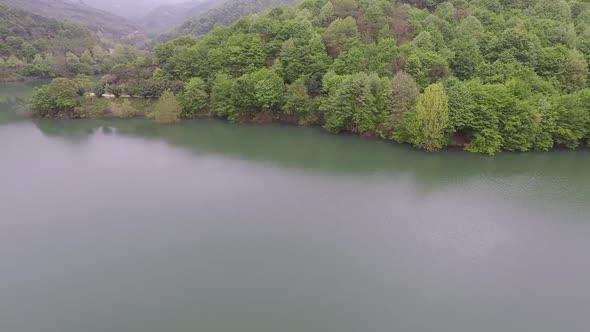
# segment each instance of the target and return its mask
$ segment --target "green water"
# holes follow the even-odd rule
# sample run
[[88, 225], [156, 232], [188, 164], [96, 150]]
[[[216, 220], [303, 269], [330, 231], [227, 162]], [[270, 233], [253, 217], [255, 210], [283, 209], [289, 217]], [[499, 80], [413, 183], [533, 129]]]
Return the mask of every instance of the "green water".
[[0, 86], [0, 332], [158, 332], [162, 331], [335, 332], [430, 331], [457, 332], [588, 331], [590, 320], [590, 151], [515, 154], [503, 153], [493, 158], [454, 151], [431, 154], [383, 141], [328, 135], [315, 128], [233, 125], [216, 121], [193, 121], [174, 126], [159, 126], [143, 120], [105, 121], [30, 121], [15, 113], [15, 105], [30, 93], [30, 85]]

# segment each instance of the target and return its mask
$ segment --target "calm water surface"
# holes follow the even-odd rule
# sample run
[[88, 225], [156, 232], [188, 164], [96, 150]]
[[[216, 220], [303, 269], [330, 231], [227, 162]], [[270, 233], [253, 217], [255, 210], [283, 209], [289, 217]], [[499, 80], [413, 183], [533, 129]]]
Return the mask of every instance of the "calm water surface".
[[325, 332], [441, 331], [446, 332], [589, 332], [590, 322], [590, 151], [517, 154], [503, 153], [493, 158], [459, 152], [429, 154], [386, 142], [323, 134], [320, 130], [277, 126], [240, 126], [214, 121], [185, 122], [176, 126], [158, 126], [143, 120], [115, 121], [30, 121], [15, 114], [15, 104], [27, 98], [31, 85], [0, 86], [0, 332], [158, 332], [162, 331]]

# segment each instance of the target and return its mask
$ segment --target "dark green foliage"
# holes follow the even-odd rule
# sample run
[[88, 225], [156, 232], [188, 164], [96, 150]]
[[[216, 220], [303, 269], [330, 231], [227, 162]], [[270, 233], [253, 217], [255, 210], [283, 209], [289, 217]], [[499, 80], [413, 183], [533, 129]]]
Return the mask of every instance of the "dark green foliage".
[[474, 75], [479, 65], [484, 61], [477, 42], [474, 38], [465, 39], [461, 38], [456, 40], [455, 40], [451, 47], [454, 54], [454, 56], [451, 61], [451, 67], [456, 76], [461, 79], [469, 79]]
[[282, 101], [284, 90], [284, 84], [282, 78], [274, 70], [263, 68], [255, 72], [241, 76], [236, 81], [236, 90], [237, 94], [231, 97], [235, 104], [244, 114], [261, 111], [270, 110], [278, 106]]
[[59, 78], [53, 80], [50, 84], [37, 89], [34, 94], [31, 100], [31, 109], [36, 116], [43, 117], [67, 117], [72, 118], [81, 117], [77, 109], [81, 104], [78, 92], [82, 86], [83, 89], [89, 83], [85, 80], [71, 80]]
[[117, 85], [110, 85], [106, 86], [106, 88], [107, 93], [109, 93], [113, 95], [117, 98], [121, 96], [122, 92], [122, 90], [121, 86]]
[[93, 92], [94, 93], [96, 97], [100, 98], [106, 92], [105, 87], [105, 85], [101, 82], [100, 82], [96, 84], [94, 89]]
[[380, 124], [381, 134], [387, 138], [394, 138], [394, 132], [405, 113], [413, 109], [416, 99], [419, 95], [419, 91], [415, 81], [411, 76], [400, 70], [393, 78], [391, 82], [391, 93], [388, 101], [386, 115], [387, 113], [387, 118], [384, 122]]
[[556, 125], [554, 135], [556, 143], [569, 148], [575, 148], [579, 146], [583, 138], [588, 134], [590, 119], [590, 90], [585, 90], [574, 94], [562, 96], [555, 99], [554, 104], [557, 116]]
[[324, 85], [327, 89], [328, 97], [323, 101], [320, 109], [323, 111], [326, 122], [325, 127], [332, 132], [337, 132], [344, 130], [361, 134], [372, 133], [376, 131], [378, 125], [386, 120], [387, 105], [388, 99], [391, 92], [391, 86], [388, 79], [379, 77], [375, 75], [370, 76], [362, 72], [353, 75], [341, 76], [329, 72], [324, 79]]
[[292, 83], [288, 88], [286, 92], [285, 100], [285, 104], [283, 109], [286, 114], [309, 114], [311, 110], [310, 104], [310, 100], [307, 89], [306, 82], [306, 77], [301, 77]]
[[236, 82], [227, 74], [220, 73], [214, 78], [210, 99], [211, 109], [212, 113], [218, 116], [226, 118], [231, 121], [235, 121], [238, 115], [238, 111], [234, 103], [233, 98], [237, 89]]
[[320, 34], [313, 34], [309, 40], [290, 39], [284, 42], [278, 61], [280, 65], [280, 71], [281, 75], [287, 83], [293, 82], [303, 75], [307, 75], [316, 80], [320, 80], [325, 73], [329, 63], [329, 59], [326, 53], [325, 47], [321, 40]]
[[193, 78], [186, 83], [183, 91], [178, 97], [179, 104], [182, 108], [182, 115], [185, 117], [190, 117], [196, 114], [202, 113], [207, 110], [208, 106], [209, 99], [208, 95], [206, 91], [206, 84], [202, 79], [198, 78]]

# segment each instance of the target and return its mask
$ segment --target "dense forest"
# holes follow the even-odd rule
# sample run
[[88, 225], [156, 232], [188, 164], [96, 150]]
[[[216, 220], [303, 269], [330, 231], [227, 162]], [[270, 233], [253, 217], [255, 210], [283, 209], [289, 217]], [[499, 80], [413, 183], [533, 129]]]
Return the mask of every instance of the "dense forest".
[[115, 44], [100, 38], [83, 27], [71, 22], [45, 18], [20, 9], [13, 8], [0, 0], [0, 81], [10, 81], [25, 77], [44, 78], [59, 76], [84, 75], [92, 75], [109, 72], [116, 64], [133, 62], [138, 59], [139, 52], [134, 48], [120, 44]]
[[[217, 27], [201, 38], [183, 36], [157, 46], [151, 59], [115, 67], [96, 87], [97, 91], [109, 90], [118, 95], [126, 94], [159, 100], [152, 112], [165, 122], [173, 122], [180, 117], [216, 116], [234, 121], [279, 121], [322, 126], [333, 133], [342, 131], [404, 142], [431, 151], [451, 145], [462, 146], [468, 151], [492, 154], [502, 150], [514, 151], [547, 150], [557, 146], [575, 148], [588, 143], [590, 134], [590, 90], [588, 86], [588, 62], [590, 58], [590, 0], [457, 0], [443, 1], [423, 0], [391, 1], [381, 0], [304, 0], [294, 8], [276, 8], [248, 17], [243, 17], [230, 27]], [[76, 97], [77, 85], [59, 80], [59, 84], [70, 84], [70, 104], [62, 108], [49, 92], [51, 84], [33, 100], [33, 110], [44, 116], [84, 116], [81, 99]]]

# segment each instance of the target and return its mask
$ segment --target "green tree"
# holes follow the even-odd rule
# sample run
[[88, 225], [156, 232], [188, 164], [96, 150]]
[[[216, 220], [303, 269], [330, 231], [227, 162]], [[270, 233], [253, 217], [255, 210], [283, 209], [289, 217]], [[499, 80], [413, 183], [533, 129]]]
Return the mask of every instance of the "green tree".
[[556, 120], [555, 131], [553, 134], [556, 144], [572, 149], [577, 148], [580, 144], [582, 139], [588, 134], [590, 119], [590, 99], [588, 90], [557, 97], [554, 100], [554, 106], [558, 115]]
[[227, 118], [231, 121], [237, 120], [238, 114], [234, 99], [237, 94], [235, 93], [236, 89], [236, 82], [228, 74], [218, 74], [215, 78], [213, 82], [210, 98], [211, 111], [214, 114], [221, 117]]
[[11, 55], [6, 61], [6, 65], [11, 68], [19, 68], [23, 66], [26, 63], [14, 55]]
[[386, 122], [384, 131], [386, 136], [387, 137], [391, 138], [393, 133], [404, 113], [405, 113], [413, 109], [416, 99], [419, 95], [419, 91], [415, 81], [411, 76], [402, 71], [400, 71], [393, 77], [391, 85], [391, 94], [389, 98], [388, 109], [389, 117]]
[[366, 58], [361, 48], [357, 46], [354, 46], [348, 50], [341, 52], [338, 58], [334, 61], [333, 65], [333, 69], [336, 73], [341, 75], [348, 74], [352, 74], [357, 72], [366, 70]]
[[335, 15], [340, 18], [350, 17], [355, 16], [356, 13], [358, 9], [358, 6], [355, 0], [332, 0], [329, 2], [332, 2], [334, 10]]
[[542, 17], [558, 20], [565, 21], [569, 21], [571, 18], [571, 13], [570, 8], [568, 4], [565, 0], [538, 0], [537, 4], [533, 8], [535, 15]]
[[131, 105], [131, 103], [128, 98], [122, 98], [121, 102], [111, 102], [109, 106], [112, 115], [118, 118], [128, 119], [136, 116], [140, 113]]
[[231, 36], [226, 40], [223, 46], [223, 53], [224, 65], [232, 75], [237, 76], [254, 71], [262, 67], [265, 63], [266, 58], [264, 44], [259, 35], [251, 34], [243, 34], [239, 33]]
[[77, 107], [80, 105], [78, 97], [78, 86], [75, 81], [62, 78], [58, 78], [53, 80], [50, 84], [37, 89], [34, 93], [31, 99], [31, 108], [35, 115], [42, 117], [55, 117], [59, 116], [72, 117], [78, 117], [75, 113]]
[[427, 31], [423, 31], [414, 38], [413, 43], [420, 49], [424, 51], [432, 51], [432, 52], [436, 51], [436, 47], [434, 42], [433, 42], [431, 34]]
[[509, 89], [504, 84], [483, 84], [478, 80], [473, 80], [465, 83], [475, 102], [473, 116], [466, 128], [472, 132], [472, 140], [464, 147], [467, 151], [490, 154], [492, 155], [500, 151], [504, 143], [502, 135], [500, 133], [500, 119], [504, 111], [514, 107], [513, 103], [515, 99]]
[[535, 127], [533, 122], [534, 116], [534, 109], [532, 104], [526, 101], [514, 100], [511, 106], [503, 111], [500, 117], [500, 134], [503, 139], [503, 143], [502, 148], [509, 151], [528, 151], [533, 147], [535, 140]]
[[493, 61], [500, 59], [504, 61], [512, 59], [530, 64], [532, 67], [536, 64], [540, 47], [538, 38], [527, 31], [523, 28], [508, 28], [499, 37], [493, 48], [488, 54], [488, 58]]
[[98, 82], [95, 86], [94, 90], [93, 88], [93, 93], [96, 95], [94, 96], [100, 98], [104, 94], [106, 90], [105, 91], [105, 86], [103, 82]]
[[588, 64], [589, 62], [590, 64], [590, 27], [589, 27], [580, 33], [576, 40], [575, 45], [578, 50], [583, 53]]
[[339, 18], [333, 21], [323, 33], [322, 36], [327, 48], [329, 54], [334, 58], [335, 58], [343, 51], [347, 50], [356, 44], [360, 42], [358, 29], [356, 21], [351, 17], [346, 17], [345, 19]]
[[162, 124], [169, 124], [178, 122], [180, 120], [181, 112], [181, 108], [174, 93], [168, 90], [161, 95], [156, 104], [152, 116], [155, 121]]
[[477, 17], [473, 16], [468, 16], [462, 20], [457, 29], [457, 33], [459, 38], [466, 38], [470, 39], [472, 38], [476, 40], [484, 40], [485, 29], [481, 22]]
[[328, 26], [336, 17], [334, 9], [332, 2], [328, 1], [321, 9], [319, 13], [318, 18], [319, 22], [324, 26]]
[[206, 83], [200, 78], [193, 78], [184, 84], [184, 90], [178, 97], [179, 104], [182, 108], [182, 115], [185, 117], [190, 117], [196, 114], [202, 113], [206, 111], [208, 107], [209, 103], [209, 97], [206, 91]]
[[279, 105], [282, 99], [285, 88], [282, 78], [274, 70], [263, 68], [249, 75], [248, 79], [253, 87], [254, 97], [256, 102], [256, 106], [263, 110], [269, 110], [273, 107]]
[[41, 54], [36, 54], [31, 62], [23, 65], [20, 71], [23, 76], [39, 77], [44, 78], [51, 77], [55, 76], [53, 69], [47, 60], [40, 55]]
[[407, 130], [409, 137], [408, 141], [415, 146], [430, 151], [434, 151], [442, 148], [446, 146], [448, 142], [449, 120], [449, 115], [448, 98], [444, 90], [442, 83], [437, 83], [429, 86], [418, 98], [415, 109], [405, 124], [407, 126]]
[[446, 91], [449, 101], [449, 124], [453, 132], [458, 133], [456, 132], [462, 133], [465, 135], [469, 135], [475, 126], [475, 120], [476, 104], [473, 96], [471, 92], [464, 83], [457, 79], [450, 79], [445, 83]]
[[86, 64], [92, 65], [96, 63], [95, 62], [90, 51], [89, 50], [85, 50], [81, 55], [80, 57], [80, 61]]
[[342, 130], [361, 134], [375, 130], [375, 115], [376, 111], [374, 103], [375, 99], [371, 90], [371, 81], [368, 75], [364, 73], [357, 74], [345, 77], [337, 87], [332, 88], [331, 96], [327, 99], [322, 106], [326, 120], [325, 128], [333, 132], [338, 132]]
[[283, 43], [281, 52], [277, 60], [280, 65], [279, 71], [281, 75], [287, 83], [293, 82], [302, 76], [308, 75], [312, 79], [319, 81], [326, 71], [329, 63], [329, 59], [319, 34], [313, 34], [309, 41], [305, 41], [290, 39]]
[[285, 96], [285, 104], [283, 108], [284, 112], [287, 114], [306, 115], [310, 110], [310, 99], [307, 90], [306, 81], [306, 77], [301, 77], [294, 82], [288, 86]]
[[483, 60], [477, 41], [472, 38], [468, 39], [458, 39], [452, 44], [451, 48], [454, 54], [454, 56], [451, 61], [451, 67], [458, 78], [464, 79], [468, 79], [472, 77]]
[[587, 79], [589, 74], [588, 65], [582, 53], [575, 50], [571, 50], [568, 55], [565, 65], [564, 71], [564, 84], [568, 92], [574, 92], [581, 89], [585, 88], [587, 83]]
[[563, 46], [557, 46], [555, 47], [547, 47], [542, 49], [539, 54], [539, 58], [535, 70], [540, 76], [547, 78], [558, 79], [563, 76], [565, 70], [565, 66], [568, 55], [568, 49]]
[[115, 98], [119, 98], [121, 95], [123, 91], [122, 87], [116, 84], [111, 84], [106, 86], [106, 91], [111, 94], [115, 96]]

